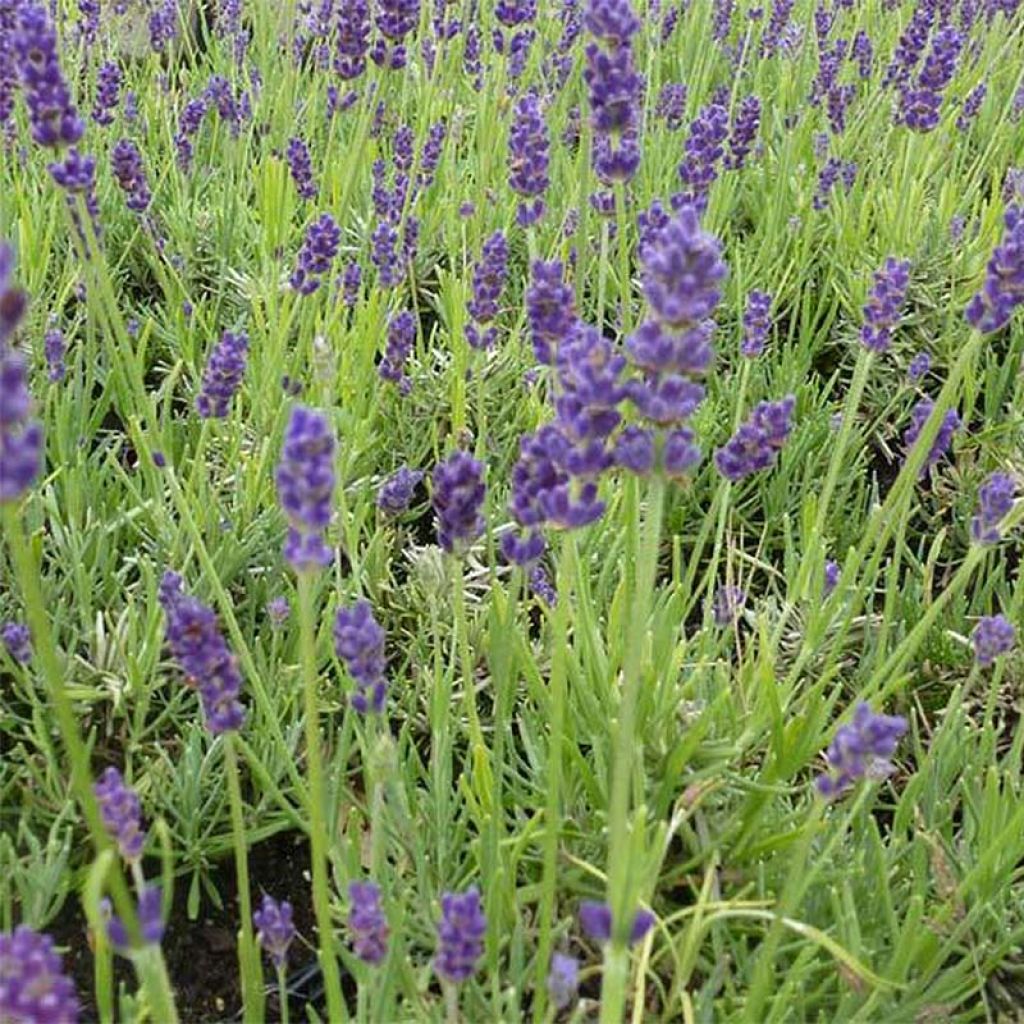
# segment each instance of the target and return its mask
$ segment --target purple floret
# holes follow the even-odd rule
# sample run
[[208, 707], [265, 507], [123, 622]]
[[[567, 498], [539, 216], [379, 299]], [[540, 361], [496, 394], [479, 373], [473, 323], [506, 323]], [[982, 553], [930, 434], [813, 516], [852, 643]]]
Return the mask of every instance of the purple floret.
[[840, 796], [858, 781], [864, 778], [878, 779], [886, 777], [893, 770], [890, 760], [896, 749], [899, 740], [907, 730], [907, 720], [901, 716], [875, 715], [866, 703], [857, 705], [852, 722], [840, 727], [826, 753], [830, 771], [819, 776], [816, 782], [817, 790], [826, 800]]
[[370, 712], [377, 713], [382, 712], [386, 695], [385, 660], [384, 647], [385, 633], [374, 618], [371, 606], [364, 600], [359, 600], [352, 606], [340, 608], [336, 615], [334, 627], [334, 645], [337, 656], [343, 661], [357, 688], [352, 697], [353, 707], [362, 714]]
[[457, 984], [468, 980], [475, 972], [477, 963], [483, 952], [483, 942], [487, 927], [478, 890], [474, 887], [463, 893], [445, 892], [442, 897], [442, 917], [437, 927], [438, 947], [435, 959], [435, 968], [443, 980]]

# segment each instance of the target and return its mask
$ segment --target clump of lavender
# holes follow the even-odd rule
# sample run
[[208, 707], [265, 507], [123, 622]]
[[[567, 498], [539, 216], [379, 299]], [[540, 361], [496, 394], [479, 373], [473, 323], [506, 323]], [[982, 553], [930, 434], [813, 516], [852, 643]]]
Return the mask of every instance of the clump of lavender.
[[190, 100], [186, 105], [180, 118], [178, 131], [175, 135], [174, 139], [177, 155], [177, 162], [180, 169], [186, 171], [190, 168], [194, 152], [192, 140], [198, 133], [209, 108], [207, 100], [203, 97], [198, 97]]
[[295, 184], [299, 197], [305, 200], [314, 200], [319, 192], [313, 176], [312, 161], [309, 149], [304, 140], [299, 137], [292, 137], [289, 141], [286, 151], [286, 157], [292, 178]]
[[291, 287], [302, 295], [309, 295], [316, 291], [329, 271], [339, 249], [341, 237], [340, 229], [330, 213], [325, 213], [308, 227], [303, 245], [298, 255], [296, 267], [290, 278]]
[[1016, 636], [1016, 628], [1001, 614], [980, 618], [971, 636], [976, 663], [982, 667], [988, 667], [999, 657], [1013, 649]]
[[979, 507], [971, 522], [971, 537], [977, 544], [990, 545], [999, 543], [1003, 536], [1000, 525], [1013, 508], [1016, 487], [1012, 478], [1007, 474], [995, 471], [979, 488]]
[[987, 94], [987, 82], [981, 81], [965, 98], [960, 112], [957, 117], [956, 124], [959, 131], [964, 132], [969, 128], [972, 122], [976, 119]]
[[[945, 415], [919, 475], [923, 476], [939, 462], [949, 449], [954, 435], [961, 425], [960, 417], [955, 410], [948, 410]], [[919, 401], [911, 411], [911, 424], [904, 433], [903, 440], [908, 453], [917, 441], [925, 424], [932, 412], [935, 403], [926, 398]]]
[[664, 121], [666, 126], [670, 131], [674, 131], [681, 127], [683, 123], [688, 92], [685, 83], [666, 83], [659, 92], [655, 105], [655, 117]]
[[1015, 309], [1024, 303], [1024, 206], [1010, 205], [1004, 214], [1005, 232], [1000, 244], [996, 246], [986, 268], [986, 277], [981, 289], [968, 303], [965, 313], [968, 323], [983, 334], [999, 330], [1008, 323]]
[[43, 7], [32, 3], [23, 3], [20, 8], [17, 25], [13, 38], [15, 58], [29, 115], [31, 137], [38, 146], [57, 148], [75, 144], [81, 139], [84, 129], [59, 63], [56, 32]]
[[411, 382], [405, 373], [405, 366], [411, 354], [415, 340], [416, 324], [413, 314], [406, 309], [389, 317], [387, 332], [386, 348], [384, 357], [378, 365], [378, 373], [381, 378], [397, 385], [401, 394], [408, 394], [411, 388]]
[[141, 856], [145, 838], [145, 832], [142, 827], [141, 803], [136, 792], [124, 782], [120, 772], [111, 765], [94, 785], [94, 792], [104, 826], [117, 844], [122, 857], [127, 861], [137, 861]]
[[420, 160], [418, 186], [420, 190], [426, 189], [433, 183], [443, 152], [444, 143], [447, 136], [447, 126], [442, 120], [432, 124], [429, 129], [420, 154]]
[[0, 639], [12, 659], [19, 664], [27, 664], [31, 659], [32, 651], [30, 630], [26, 625], [12, 621], [7, 621], [0, 630]]
[[884, 76], [883, 85], [895, 85], [899, 87], [906, 87], [923, 54], [935, 15], [935, 5], [931, 3], [918, 3], [893, 52], [892, 58]]
[[563, 264], [557, 261], [546, 262], [534, 261], [531, 267], [531, 279], [525, 295], [528, 322], [535, 359], [546, 365], [553, 365], [558, 346], [571, 335], [578, 321], [578, 317], [575, 309], [573, 288], [563, 280]]
[[874, 285], [863, 311], [864, 322], [860, 334], [861, 342], [870, 352], [881, 353], [887, 351], [892, 341], [892, 331], [898, 322], [902, 305], [905, 301], [909, 281], [910, 261], [888, 257], [881, 269], [874, 274]]
[[403, 280], [402, 267], [398, 252], [399, 234], [396, 228], [387, 220], [380, 220], [371, 236], [371, 260], [378, 271], [380, 285], [393, 288]]
[[[164, 933], [162, 889], [156, 885], [145, 885], [138, 896], [137, 913], [141, 938], [144, 944], [155, 945], [161, 943]], [[106, 919], [107, 936], [114, 949], [125, 955], [129, 955], [130, 943], [127, 927], [121, 919], [114, 914], [109, 899], [104, 898], [100, 902], [101, 912]]]
[[361, 76], [365, 72], [371, 27], [369, 5], [366, 0], [340, 0], [336, 7], [336, 21], [335, 54], [333, 62], [333, 70], [343, 81], [351, 81]]
[[424, 474], [422, 470], [413, 470], [406, 466], [402, 466], [384, 481], [378, 491], [376, 501], [377, 508], [386, 516], [393, 517], [400, 515], [408, 509], [415, 489], [423, 478]]
[[743, 340], [741, 344], [741, 354], [748, 358], [755, 358], [763, 352], [772, 325], [771, 314], [772, 297], [766, 291], [752, 290], [748, 295], [746, 308], [743, 317]]
[[946, 26], [935, 35], [931, 50], [918, 77], [915, 87], [907, 86], [902, 90], [897, 120], [913, 130], [922, 133], [930, 132], [938, 125], [944, 90], [952, 79], [964, 40], [963, 35], [954, 27]]
[[215, 613], [196, 598], [184, 592], [182, 577], [168, 570], [161, 579], [159, 598], [166, 617], [166, 637], [172, 654], [187, 677], [188, 684], [199, 691], [207, 728], [215, 735], [240, 729], [245, 720], [245, 710], [239, 699], [242, 683], [237, 659], [230, 651], [219, 629]]
[[126, 138], [118, 141], [111, 154], [111, 167], [118, 185], [126, 194], [126, 206], [135, 212], [142, 213], [149, 207], [152, 198], [141, 154], [134, 142]]
[[431, 500], [438, 522], [438, 539], [442, 548], [449, 553], [458, 553], [474, 542], [484, 532], [485, 522], [481, 511], [486, 493], [483, 465], [465, 452], [456, 451], [434, 469], [432, 476], [433, 489]]
[[529, 92], [520, 98], [516, 107], [514, 120], [509, 137], [509, 186], [521, 199], [517, 207], [517, 223], [524, 228], [537, 222], [543, 214], [545, 208], [543, 196], [549, 185], [548, 169], [550, 160], [550, 144], [546, 122], [541, 112], [539, 99], [535, 93]]
[[97, 125], [106, 126], [112, 123], [114, 119], [114, 113], [120, 101], [120, 92], [123, 76], [120, 68], [116, 63], [109, 61], [101, 65], [97, 73], [97, 88], [94, 108], [91, 115]]
[[597, 41], [589, 43], [584, 50], [585, 65], [583, 78], [587, 88], [593, 138], [592, 163], [598, 178], [605, 186], [631, 181], [640, 163], [639, 128], [641, 95], [643, 82], [634, 65], [632, 38], [642, 26], [627, 0], [590, 0], [584, 14], [584, 23], [588, 31]]
[[12, 932], [0, 932], [0, 1020], [14, 1024], [77, 1024], [81, 1008], [71, 977], [65, 974], [61, 957], [56, 951], [54, 941], [49, 935], [35, 931], [27, 925], [20, 925]]
[[474, 267], [472, 285], [472, 296], [467, 305], [467, 310], [473, 321], [466, 329], [467, 342], [475, 349], [487, 349], [493, 345], [497, 337], [497, 329], [492, 323], [499, 313], [499, 301], [506, 282], [508, 261], [508, 246], [503, 232], [497, 230], [484, 244], [480, 258]]
[[400, 70], [407, 63], [407, 51], [404, 39], [417, 26], [419, 19], [420, 0], [379, 0], [376, 9], [375, 19], [377, 28], [383, 37], [374, 44], [370, 55], [378, 66], [390, 70]]
[[249, 340], [247, 334], [224, 331], [220, 340], [212, 350], [202, 378], [201, 388], [195, 399], [195, 406], [200, 418], [227, 418], [231, 402], [239, 388], [247, 366]]
[[352, 697], [352, 704], [359, 713], [380, 713], [383, 709], [386, 693], [384, 642], [385, 636], [384, 631], [375, 620], [371, 607], [367, 601], [359, 600], [353, 606], [340, 608], [337, 612], [334, 627], [334, 643], [337, 656], [343, 661], [357, 688]]
[[724, 145], [729, 134], [728, 112], [722, 104], [712, 102], [700, 110], [697, 117], [691, 122], [687, 139], [684, 145], [684, 158], [677, 169], [685, 191], [672, 196], [672, 205], [675, 210], [687, 205], [691, 205], [701, 212], [706, 208], [710, 186], [718, 177], [718, 165], [725, 153]]
[[358, 262], [350, 261], [346, 266], [341, 278], [341, 285], [343, 293], [343, 300], [346, 306], [350, 309], [354, 307], [358, 301], [360, 295], [362, 283], [362, 268]]
[[443, 980], [457, 984], [465, 981], [473, 975], [478, 961], [483, 952], [483, 942], [487, 926], [478, 891], [474, 886], [463, 893], [446, 892], [441, 896], [442, 916], [437, 928], [438, 946], [434, 967]]
[[302, 406], [297, 406], [292, 409], [275, 477], [279, 501], [290, 523], [283, 555], [297, 572], [310, 572], [328, 566], [332, 560], [331, 550], [325, 542], [324, 533], [331, 519], [331, 505], [335, 483], [334, 462], [335, 438], [325, 415]]
[[41, 470], [43, 457], [43, 427], [32, 415], [32, 400], [26, 385], [27, 373], [26, 364], [21, 354], [9, 346], [3, 345], [0, 349], [0, 503], [17, 501], [27, 491]]
[[574, 958], [556, 951], [552, 956], [547, 981], [547, 989], [552, 1002], [556, 1009], [562, 1009], [569, 1005], [575, 996], [578, 989], [579, 962]]
[[[611, 940], [612, 920], [612, 912], [610, 906], [606, 903], [595, 901], [583, 901], [580, 906], [579, 913], [581, 927], [591, 940], [603, 945]], [[644, 908], [635, 913], [631, 925], [627, 943], [631, 946], [643, 940], [655, 922], [654, 914]]]
[[261, 906], [253, 915], [253, 920], [256, 930], [256, 941], [278, 969], [283, 969], [287, 961], [288, 950], [296, 934], [296, 930], [293, 919], [293, 907], [286, 899], [279, 902], [264, 893]]
[[815, 193], [812, 199], [812, 207], [816, 210], [824, 210], [828, 205], [830, 196], [837, 184], [842, 183], [844, 190], [848, 193], [852, 188], [856, 178], [857, 166], [854, 161], [844, 161], [838, 158], [829, 158], [826, 162], [818, 176]]
[[893, 770], [890, 760], [901, 738], [907, 729], [907, 720], [901, 716], [875, 715], [867, 703], [859, 703], [851, 722], [839, 728], [825, 755], [830, 769], [816, 779], [817, 790], [826, 800], [839, 797], [861, 779], [868, 778], [875, 780], [885, 778]]
[[728, 141], [729, 151], [724, 160], [724, 166], [728, 169], [741, 169], [754, 146], [761, 119], [761, 104], [757, 95], [749, 95], [741, 101], [730, 129]]
[[373, 883], [353, 881], [349, 885], [350, 911], [348, 921], [348, 928], [352, 938], [353, 951], [363, 962], [373, 965], [379, 965], [386, 958], [389, 933], [388, 923], [381, 906], [379, 887]]
[[52, 327], [44, 334], [44, 355], [48, 368], [48, 379], [54, 383], [62, 381], [65, 377], [66, 373], [65, 359], [67, 348], [65, 336], [58, 328]]
[[779, 401], [773, 402], [766, 401], [758, 403], [749, 419], [740, 426], [724, 447], [716, 450], [715, 463], [720, 473], [730, 481], [739, 481], [752, 474], [773, 466], [792, 429], [791, 417], [795, 406], [795, 396], [789, 395]]

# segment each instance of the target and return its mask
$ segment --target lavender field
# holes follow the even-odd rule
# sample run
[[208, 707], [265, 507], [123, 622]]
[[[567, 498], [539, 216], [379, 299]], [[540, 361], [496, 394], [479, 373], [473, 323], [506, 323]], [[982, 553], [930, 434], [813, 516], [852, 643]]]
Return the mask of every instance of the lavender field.
[[0, 1024], [99, 1022], [601, 1022], [928, 1024], [1024, 1020], [1024, 2], [1000, 0], [0, 0]]

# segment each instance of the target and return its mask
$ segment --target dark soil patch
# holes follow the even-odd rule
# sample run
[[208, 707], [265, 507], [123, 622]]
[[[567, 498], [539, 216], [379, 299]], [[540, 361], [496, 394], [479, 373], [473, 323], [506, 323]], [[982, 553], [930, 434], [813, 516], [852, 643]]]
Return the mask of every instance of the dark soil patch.
[[[204, 897], [196, 920], [190, 921], [187, 914], [187, 879], [177, 880], [172, 911], [162, 946], [182, 1022], [197, 1024], [234, 1020], [240, 1016], [241, 996], [235, 937], [239, 922], [233, 860], [229, 859], [213, 867], [209, 876], [221, 897], [221, 910]], [[253, 909], [259, 906], [263, 893], [292, 902], [298, 935], [315, 941], [315, 925], [308, 874], [310, 853], [304, 836], [284, 832], [249, 849]], [[93, 960], [85, 915], [78, 900], [71, 899], [48, 929], [59, 946], [65, 948], [65, 968], [71, 973], [83, 1005], [82, 1021], [97, 1019], [94, 991]], [[292, 946], [290, 959], [291, 1019], [306, 1019], [305, 1003], [319, 1003], [318, 971], [308, 971], [316, 957], [299, 938]], [[115, 965], [117, 983], [124, 982], [130, 991], [136, 986], [128, 961], [118, 958]], [[279, 1020], [279, 1006], [275, 988], [267, 999], [267, 1020]], [[265, 964], [267, 983], [273, 982], [273, 971]]]

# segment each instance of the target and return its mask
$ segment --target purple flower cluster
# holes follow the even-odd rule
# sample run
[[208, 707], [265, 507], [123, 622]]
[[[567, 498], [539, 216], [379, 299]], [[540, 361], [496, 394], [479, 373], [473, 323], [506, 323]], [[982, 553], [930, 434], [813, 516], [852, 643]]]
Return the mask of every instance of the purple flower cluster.
[[137, 146], [132, 140], [125, 138], [118, 141], [111, 154], [111, 167], [118, 185], [126, 194], [126, 205], [133, 211], [141, 213], [148, 209], [152, 199], [141, 154]]
[[168, 570], [160, 582], [159, 598], [166, 617], [166, 637], [173, 656], [187, 676], [188, 685], [198, 688], [207, 727], [214, 735], [240, 729], [245, 720], [245, 710], [239, 700], [242, 684], [237, 658], [231, 653], [219, 629], [215, 613], [196, 598], [184, 593], [182, 577]]
[[458, 553], [477, 539], [484, 532], [485, 522], [481, 511], [486, 493], [483, 465], [464, 451], [456, 451], [435, 467], [432, 476], [433, 487], [431, 500], [438, 522], [438, 539], [442, 548], [449, 553]]
[[27, 294], [13, 283], [13, 278], [15, 261], [13, 249], [6, 242], [0, 241], [0, 350], [4, 347], [20, 323], [27, 307]]
[[111, 765], [94, 785], [94, 791], [104, 826], [116, 842], [122, 857], [128, 861], [137, 861], [141, 855], [146, 836], [142, 827], [141, 804], [137, 793], [125, 783], [119, 771]]
[[542, 364], [553, 365], [559, 344], [568, 337], [574, 329], [578, 319], [574, 303], [574, 291], [563, 279], [563, 263], [556, 261], [547, 262], [533, 261], [531, 268], [531, 279], [525, 295], [525, 300], [533, 350], [536, 359]]
[[524, 228], [537, 222], [545, 211], [543, 196], [549, 185], [548, 171], [550, 159], [550, 144], [547, 127], [537, 95], [531, 91], [520, 98], [515, 111], [515, 118], [509, 136], [509, 186], [521, 199], [516, 212], [517, 223]]
[[23, 93], [29, 114], [31, 137], [40, 146], [57, 148], [77, 143], [83, 135], [84, 125], [77, 111], [58, 59], [56, 32], [42, 5], [22, 3], [14, 36], [14, 51]]
[[909, 282], [910, 260], [899, 261], [889, 256], [881, 269], [874, 274], [874, 284], [867, 302], [863, 308], [864, 322], [860, 334], [861, 342], [870, 352], [881, 353], [887, 351], [892, 341], [892, 331], [898, 322], [902, 305], [905, 301]]
[[0, 1020], [17, 1024], [77, 1024], [81, 1008], [72, 980], [64, 971], [62, 960], [50, 936], [36, 931], [26, 925], [20, 925], [12, 932], [0, 932]]
[[1004, 214], [1005, 232], [1000, 244], [995, 247], [986, 268], [986, 277], [981, 289], [968, 303], [965, 313], [968, 323], [983, 334], [999, 330], [1008, 323], [1015, 309], [1024, 303], [1024, 206], [1010, 205]]
[[[159, 944], [163, 938], [165, 927], [163, 917], [163, 901], [161, 888], [156, 885], [145, 885], [138, 896], [137, 913], [141, 937], [144, 944], [151, 945]], [[114, 914], [109, 899], [104, 898], [100, 902], [100, 909], [106, 920], [107, 937], [114, 949], [125, 955], [129, 954], [131, 944], [126, 926], [122, 920]]]
[[313, 176], [312, 161], [309, 149], [304, 140], [297, 136], [290, 139], [286, 151], [286, 157], [292, 178], [295, 184], [299, 197], [305, 200], [312, 200], [317, 197], [318, 189]]
[[388, 322], [385, 354], [378, 366], [378, 373], [381, 378], [397, 385], [401, 394], [408, 394], [411, 388], [411, 382], [405, 373], [405, 366], [412, 353], [416, 331], [416, 319], [410, 311], [404, 310], [391, 316]]
[[0, 503], [16, 501], [27, 491], [41, 470], [43, 458], [43, 429], [41, 423], [32, 416], [32, 400], [26, 384], [27, 371], [24, 359], [15, 349], [0, 342]]
[[475, 971], [477, 962], [482, 954], [487, 924], [482, 908], [479, 893], [474, 886], [463, 893], [446, 892], [441, 896], [442, 917], [437, 927], [438, 945], [434, 968], [443, 980], [457, 984], [468, 980]]
[[404, 67], [407, 61], [407, 50], [403, 40], [416, 26], [419, 20], [420, 0], [380, 0], [376, 6], [375, 23], [382, 37], [375, 42], [371, 51], [371, 57], [378, 66], [388, 70], [399, 70]]
[[66, 374], [65, 358], [67, 347], [64, 335], [58, 328], [51, 328], [44, 334], [44, 355], [48, 368], [48, 379], [55, 383], [63, 380]]
[[563, 953], [555, 952], [552, 956], [547, 982], [547, 989], [553, 1005], [557, 1009], [562, 1009], [569, 1005], [578, 990], [579, 980], [579, 962], [574, 958]]
[[815, 210], [823, 210], [828, 207], [829, 198], [835, 186], [841, 182], [844, 189], [847, 193], [851, 190], [856, 179], [857, 167], [856, 162], [846, 161], [832, 157], [827, 160], [818, 176], [815, 193], [812, 200], [812, 205]]
[[893, 771], [890, 760], [908, 725], [907, 720], [901, 716], [875, 715], [867, 703], [859, 703], [851, 722], [839, 728], [825, 755], [829, 765], [829, 771], [819, 776], [816, 781], [817, 790], [826, 800], [839, 797], [858, 781], [865, 778], [877, 780], [885, 777]]
[[[956, 411], [951, 409], [946, 412], [930, 450], [922, 467], [920, 476], [923, 476], [938, 463], [950, 448], [954, 434], [962, 424]], [[933, 411], [934, 403], [926, 398], [919, 401], [911, 411], [911, 424], [904, 433], [903, 440], [908, 453], [920, 436], [923, 428]]]
[[728, 140], [729, 152], [725, 157], [724, 166], [728, 169], [741, 169], [754, 146], [761, 119], [761, 102], [755, 94], [744, 98], [740, 103], [731, 126]]
[[929, 371], [931, 367], [931, 355], [926, 351], [921, 351], [914, 356], [908, 367], [907, 373], [908, 379], [912, 382], [916, 382], [922, 379]]
[[335, 483], [334, 464], [335, 437], [325, 415], [302, 406], [297, 406], [292, 409], [275, 477], [279, 501], [290, 523], [284, 550], [285, 558], [297, 572], [309, 572], [329, 565], [332, 560], [332, 552], [325, 542], [324, 533], [331, 519], [331, 505]]
[[303, 245], [298, 255], [296, 267], [290, 278], [291, 287], [302, 295], [310, 295], [318, 289], [337, 255], [341, 238], [340, 229], [332, 216], [328, 213], [323, 213], [320, 218], [311, 224], [307, 230]]
[[654, 113], [656, 118], [664, 121], [666, 126], [670, 131], [674, 131], [681, 127], [684, 119], [686, 102], [688, 94], [686, 85], [682, 83], [666, 83], [659, 92], [655, 105]]
[[253, 922], [256, 928], [256, 941], [278, 969], [285, 967], [289, 947], [295, 936], [296, 931], [293, 919], [293, 909], [291, 903], [285, 900], [279, 902], [264, 893], [260, 909], [253, 913]]
[[336, 22], [335, 53], [333, 61], [333, 70], [343, 81], [351, 81], [361, 76], [366, 69], [371, 28], [369, 4], [366, 0], [338, 0], [336, 7]]
[[[607, 903], [595, 901], [582, 901], [579, 911], [580, 925], [590, 939], [600, 944], [610, 942], [612, 934], [612, 911]], [[645, 909], [640, 909], [635, 914], [632, 921], [628, 938], [629, 945], [634, 945], [643, 940], [655, 922], [654, 914]]]
[[497, 230], [483, 245], [481, 256], [474, 268], [472, 283], [472, 296], [467, 305], [467, 310], [474, 321], [466, 329], [467, 342], [475, 349], [487, 349], [493, 345], [497, 337], [497, 328], [491, 324], [499, 312], [499, 301], [506, 282], [508, 263], [508, 246], [503, 232]]
[[778, 454], [788, 437], [792, 427], [791, 419], [795, 404], [795, 396], [789, 395], [776, 402], [762, 401], [756, 406], [749, 419], [740, 426], [726, 444], [715, 452], [715, 463], [720, 473], [729, 480], [735, 482], [775, 464]]
[[394, 517], [400, 515], [408, 509], [415, 489], [423, 479], [424, 473], [420, 470], [413, 470], [406, 466], [402, 466], [384, 481], [377, 493], [376, 504], [378, 508], [385, 516]]
[[883, 84], [905, 88], [909, 83], [912, 75], [919, 63], [925, 48], [936, 12], [936, 4], [932, 2], [921, 2], [916, 5], [913, 13], [898, 41], [884, 76]]
[[12, 621], [7, 621], [0, 630], [0, 639], [11, 658], [19, 664], [27, 664], [31, 659], [32, 651], [30, 630], [26, 625]]
[[96, 123], [105, 127], [114, 121], [114, 113], [120, 101], [120, 92], [123, 76], [120, 68], [116, 63], [108, 61], [101, 65], [97, 73], [97, 87], [95, 103], [91, 116]]
[[964, 41], [963, 35], [951, 25], [936, 32], [931, 50], [926, 59], [914, 87], [905, 86], [901, 94], [897, 120], [912, 130], [923, 133], [931, 131], [938, 125], [944, 91], [955, 73], [957, 63]]
[[771, 316], [772, 296], [766, 292], [755, 289], [749, 292], [743, 318], [743, 340], [741, 344], [741, 353], [744, 357], [751, 358], [757, 357], [763, 352], [772, 323]]
[[971, 536], [976, 543], [987, 545], [997, 544], [1002, 540], [1003, 534], [1000, 525], [1013, 508], [1016, 486], [1013, 479], [1007, 474], [995, 471], [979, 488], [979, 507], [971, 522]]
[[201, 388], [195, 399], [195, 406], [198, 414], [202, 419], [217, 418], [223, 419], [228, 416], [231, 402], [239, 388], [246, 369], [249, 344], [248, 336], [244, 332], [234, 333], [225, 331], [211, 353], [202, 378]]
[[593, 139], [592, 161], [598, 179], [605, 185], [631, 181], [640, 163], [639, 129], [640, 107], [643, 79], [634, 66], [632, 38], [640, 28], [640, 23], [627, 0], [589, 0], [584, 18], [585, 27], [598, 41], [589, 43], [584, 50], [585, 65], [583, 77], [587, 88]]
[[966, 131], [974, 120], [976, 119], [987, 94], [988, 87], [986, 81], [981, 81], [965, 98], [960, 112], [957, 117], [956, 124], [959, 131]]
[[351, 905], [348, 920], [348, 928], [352, 938], [353, 951], [365, 963], [376, 966], [383, 962], [387, 954], [389, 928], [386, 917], [381, 906], [379, 887], [373, 883], [352, 881], [349, 885], [348, 891]]
[[384, 632], [375, 619], [371, 607], [367, 601], [359, 600], [353, 606], [340, 608], [337, 612], [334, 627], [334, 643], [337, 656], [343, 661], [357, 688], [352, 697], [352, 704], [361, 715], [369, 712], [380, 713], [383, 709], [386, 691], [384, 643], [386, 638]]
[[700, 110], [697, 116], [690, 125], [688, 137], [684, 145], [684, 158], [677, 170], [686, 191], [672, 196], [672, 208], [679, 209], [685, 205], [693, 205], [701, 212], [706, 207], [710, 186], [718, 178], [717, 168], [725, 153], [724, 145], [729, 135], [729, 123], [728, 112], [723, 105], [713, 102]]
[[971, 636], [975, 659], [979, 666], [988, 667], [999, 657], [1012, 650], [1016, 636], [1015, 627], [1001, 614], [980, 618]]

